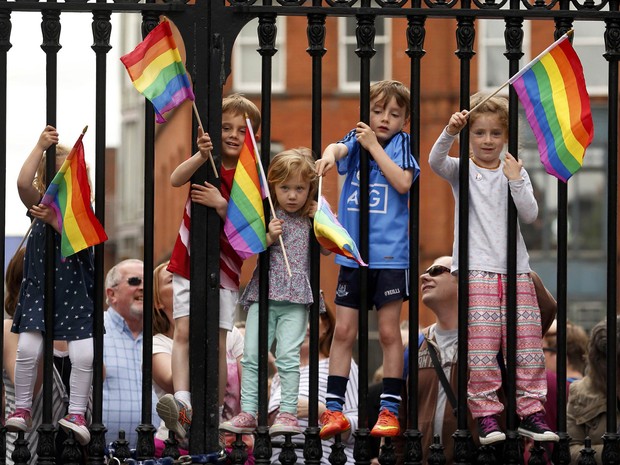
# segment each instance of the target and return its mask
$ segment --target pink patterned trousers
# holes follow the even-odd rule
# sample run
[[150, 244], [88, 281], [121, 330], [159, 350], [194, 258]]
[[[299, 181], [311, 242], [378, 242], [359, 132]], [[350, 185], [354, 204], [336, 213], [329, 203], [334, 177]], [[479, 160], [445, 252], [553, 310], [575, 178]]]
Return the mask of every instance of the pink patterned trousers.
[[[481, 271], [470, 271], [468, 276], [469, 282], [468, 337], [468, 363], [469, 367], [468, 394], [468, 406], [474, 418], [498, 414], [505, 408], [498, 399], [497, 392], [502, 384], [502, 377], [496, 354], [501, 350], [505, 361], [506, 351], [507, 312], [506, 302], [507, 292], [506, 275]], [[547, 391], [544, 355], [542, 351], [541, 328], [541, 318], [533, 282], [528, 274], [517, 274], [517, 333], [516, 402], [517, 413], [521, 419], [542, 410]]]

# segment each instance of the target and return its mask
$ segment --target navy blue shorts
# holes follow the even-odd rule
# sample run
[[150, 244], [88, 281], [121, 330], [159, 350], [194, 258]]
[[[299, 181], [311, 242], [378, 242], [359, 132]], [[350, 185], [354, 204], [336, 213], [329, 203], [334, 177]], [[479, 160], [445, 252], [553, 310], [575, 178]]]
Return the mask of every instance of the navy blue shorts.
[[[368, 287], [369, 308], [375, 307], [379, 309], [387, 303], [397, 300], [407, 301], [409, 298], [409, 273], [408, 269], [368, 269]], [[341, 266], [339, 271], [338, 282], [336, 293], [336, 297], [334, 301], [337, 305], [358, 309], [360, 308], [360, 293], [359, 268], [353, 268]]]

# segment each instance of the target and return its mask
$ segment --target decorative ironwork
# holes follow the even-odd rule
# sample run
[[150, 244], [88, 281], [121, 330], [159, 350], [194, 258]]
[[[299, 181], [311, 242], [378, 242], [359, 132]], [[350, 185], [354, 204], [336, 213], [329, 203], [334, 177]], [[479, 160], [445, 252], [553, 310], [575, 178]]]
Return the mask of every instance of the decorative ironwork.
[[53, 425], [49, 424], [41, 424], [37, 430], [39, 437], [37, 446], [38, 464], [43, 465], [55, 465], [55, 435], [56, 431]]
[[261, 56], [273, 56], [277, 51], [275, 45], [277, 34], [276, 15], [272, 14], [264, 15], [259, 17], [258, 33], [259, 43], [260, 47], [258, 51]]
[[385, 443], [381, 446], [380, 450], [379, 459], [379, 463], [382, 465], [396, 465], [396, 453], [392, 438], [388, 437], [384, 439]]
[[421, 59], [426, 53], [423, 48], [426, 30], [424, 26], [426, 18], [418, 16], [410, 16], [408, 19], [408, 26], [406, 31], [408, 47], [406, 51], [407, 55], [411, 58], [417, 59]]
[[617, 61], [620, 57], [620, 21], [616, 19], [614, 20], [606, 20], [606, 28], [604, 33], [605, 49], [606, 50], [603, 56], [604, 56], [607, 61]]
[[331, 465], [345, 465], [347, 462], [347, 457], [344, 451], [345, 447], [341, 440], [340, 435], [338, 435], [335, 440], [334, 444], [331, 447], [331, 452], [328, 458]]
[[422, 446], [422, 433], [418, 430], [412, 430], [410, 429], [405, 431], [404, 435], [406, 439], [404, 457], [404, 465], [421, 465], [423, 457]]
[[255, 437], [254, 449], [255, 463], [258, 465], [262, 464], [267, 465], [271, 463], [272, 450], [270, 438], [269, 433], [269, 428], [266, 426], [258, 426]]
[[47, 53], [54, 53], [59, 51], [61, 47], [59, 41], [61, 29], [60, 20], [60, 11], [56, 10], [44, 10], [42, 13], [43, 20], [41, 26], [43, 41], [41, 48]]
[[305, 432], [305, 439], [303, 455], [304, 455], [305, 463], [320, 463], [323, 455], [323, 451], [321, 441], [319, 434], [320, 429], [317, 427], [308, 427]]
[[446, 459], [444, 452], [444, 447], [441, 443], [440, 435], [434, 435], [433, 442], [430, 447], [429, 456], [427, 461], [429, 465], [445, 465]]
[[63, 442], [64, 447], [61, 456], [61, 458], [63, 465], [79, 465], [81, 462], [82, 454], [78, 442], [74, 438], [73, 433], [69, 433], [70, 437]]
[[105, 462], [104, 457], [105, 445], [106, 447], [105, 435], [106, 429], [102, 423], [93, 423], [90, 428], [91, 440], [88, 446], [88, 465], [103, 465]]
[[10, 20], [11, 14], [10, 10], [0, 10], [0, 52], [7, 52], [11, 47], [10, 39], [10, 35], [12, 30], [12, 24]]
[[29, 465], [31, 457], [31, 454], [28, 447], [28, 442], [25, 440], [23, 432], [19, 432], [18, 437], [14, 443], [14, 450], [11, 457], [15, 465]]
[[306, 50], [310, 56], [316, 57], [320, 57], [324, 56], [326, 52], [325, 45], [326, 30], [325, 25], [325, 14], [309, 14], [308, 18], [307, 35], [309, 46]]
[[523, 19], [521, 18], [510, 17], [505, 19], [506, 25], [504, 33], [504, 37], [506, 45], [506, 51], [504, 54], [508, 60], [519, 60], [523, 55], [522, 47], [524, 35], [523, 28]]
[[93, 12], [93, 17], [92, 30], [94, 42], [93, 46], [91, 48], [97, 53], [106, 53], [111, 49], [110, 40], [112, 28], [110, 19], [111, 17], [111, 11], [98, 10]]
[[291, 434], [285, 434], [285, 440], [282, 446], [281, 451], [278, 458], [282, 465], [294, 465], [297, 461], [297, 455], [295, 451], [295, 445], [291, 439]]
[[357, 15], [358, 20], [356, 30], [357, 48], [354, 52], [362, 59], [367, 58], [371, 58], [375, 55], [376, 51], [374, 48], [374, 41], [376, 33], [375, 18], [373, 15]]

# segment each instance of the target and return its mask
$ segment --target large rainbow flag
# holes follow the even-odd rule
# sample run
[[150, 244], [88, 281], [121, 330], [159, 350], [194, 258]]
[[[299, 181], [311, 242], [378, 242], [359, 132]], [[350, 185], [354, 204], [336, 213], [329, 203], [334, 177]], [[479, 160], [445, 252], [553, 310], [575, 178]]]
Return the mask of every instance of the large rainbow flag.
[[166, 121], [163, 114], [175, 108], [187, 99], [194, 101], [195, 97], [177, 47], [173, 37], [169, 22], [164, 20], [148, 34], [142, 42], [131, 52], [120, 58], [125, 66], [135, 88], [147, 98], [152, 103], [156, 113], [156, 122], [161, 123]]
[[341, 225], [332, 211], [328, 202], [322, 196], [319, 200], [318, 208], [314, 215], [314, 230], [316, 238], [321, 246], [330, 251], [356, 261], [359, 265], [368, 266], [363, 260], [354, 241], [345, 228]]
[[570, 31], [555, 42], [510, 79], [509, 83], [513, 85], [525, 110], [526, 116], [536, 138], [541, 160], [547, 172], [565, 182], [582, 166], [586, 148], [593, 139], [594, 131], [589, 99], [581, 63], [569, 40]]
[[263, 200], [267, 195], [266, 182], [258, 159], [254, 136], [250, 120], [246, 118], [247, 126], [245, 139], [236, 168], [230, 195], [224, 229], [231, 245], [243, 260], [252, 255], [266, 250], [266, 239], [265, 218], [263, 206]]
[[86, 128], [76, 142], [74, 146], [46, 190], [41, 203], [50, 207], [56, 212], [58, 224], [61, 234], [61, 253], [63, 257], [67, 257], [88, 247], [96, 245], [104, 241], [108, 238], [102, 226], [93, 212], [91, 204], [91, 191], [84, 156], [84, 149], [82, 141]]

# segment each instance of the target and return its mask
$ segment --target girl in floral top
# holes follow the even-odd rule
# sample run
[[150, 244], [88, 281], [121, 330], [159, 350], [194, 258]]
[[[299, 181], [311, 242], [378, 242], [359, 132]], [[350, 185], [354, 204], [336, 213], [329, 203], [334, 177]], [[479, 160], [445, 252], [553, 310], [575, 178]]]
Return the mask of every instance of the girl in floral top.
[[[280, 152], [271, 162], [267, 177], [271, 196], [274, 201], [276, 216], [268, 223], [267, 244], [270, 248], [269, 293], [269, 314], [268, 347], [276, 340], [276, 363], [282, 386], [282, 401], [279, 413], [270, 429], [270, 435], [300, 433], [297, 417], [297, 410], [300, 370], [300, 349], [305, 337], [308, 323], [308, 308], [314, 302], [309, 279], [310, 265], [310, 244], [311, 218], [316, 210], [314, 198], [318, 184], [311, 150], [306, 147]], [[258, 337], [259, 315], [258, 299], [259, 287], [257, 267], [241, 298], [241, 304], [248, 309], [243, 357], [241, 364], [243, 369], [241, 385], [241, 413], [220, 425], [221, 430], [237, 433], [248, 434], [253, 432], [257, 425], [258, 400], [258, 367], [259, 345]], [[282, 237], [292, 276], [289, 276], [279, 236]]]

